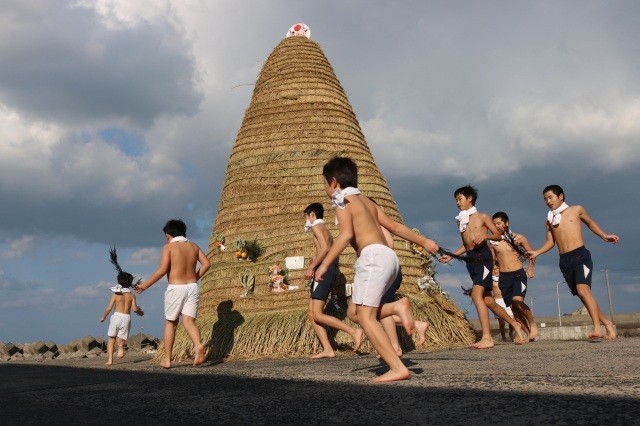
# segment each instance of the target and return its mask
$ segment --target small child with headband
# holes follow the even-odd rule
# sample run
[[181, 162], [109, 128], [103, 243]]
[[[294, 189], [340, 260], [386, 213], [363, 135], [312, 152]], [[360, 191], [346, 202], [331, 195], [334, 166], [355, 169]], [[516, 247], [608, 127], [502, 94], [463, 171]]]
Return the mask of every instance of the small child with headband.
[[136, 303], [136, 297], [131, 291], [131, 287], [135, 287], [140, 281], [133, 283], [134, 277], [129, 273], [123, 271], [118, 263], [116, 249], [112, 248], [110, 251], [110, 261], [118, 272], [116, 285], [110, 288], [113, 294], [99, 322], [104, 322], [108, 314], [114, 309], [114, 312], [110, 319], [108, 331], [109, 340], [107, 347], [108, 360], [105, 365], [113, 365], [113, 360], [114, 348], [117, 340], [118, 348], [117, 358], [121, 360], [124, 356], [124, 345], [127, 339], [131, 327], [130, 316], [131, 309], [140, 316], [144, 315], [143, 311]]

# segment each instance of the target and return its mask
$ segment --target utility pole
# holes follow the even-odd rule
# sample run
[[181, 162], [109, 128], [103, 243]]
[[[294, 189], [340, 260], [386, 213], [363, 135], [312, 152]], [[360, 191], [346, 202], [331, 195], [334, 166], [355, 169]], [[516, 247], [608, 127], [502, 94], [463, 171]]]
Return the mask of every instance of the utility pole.
[[562, 326], [561, 310], [560, 305], [559, 290], [559, 286], [563, 281], [559, 281], [556, 285], [557, 300], [558, 312], [559, 326]]
[[608, 274], [609, 270], [608, 269], [604, 269], [603, 271], [605, 275], [605, 281], [607, 289], [608, 301], [610, 318], [612, 323], [614, 323], [614, 316], [612, 304], [611, 293], [609, 279]]

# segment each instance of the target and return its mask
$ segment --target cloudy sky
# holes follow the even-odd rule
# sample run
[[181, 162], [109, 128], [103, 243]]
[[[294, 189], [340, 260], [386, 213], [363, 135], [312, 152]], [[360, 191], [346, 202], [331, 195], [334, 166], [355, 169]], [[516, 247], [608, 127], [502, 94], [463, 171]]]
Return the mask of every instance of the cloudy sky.
[[[116, 276], [108, 261], [108, 246], [116, 245], [125, 270], [145, 278], [156, 269], [163, 237], [161, 229], [167, 217], [182, 217], [189, 226], [189, 237], [205, 248], [214, 219], [227, 160], [262, 65], [291, 25], [304, 21], [324, 51], [348, 95], [378, 165], [386, 177], [406, 223], [453, 249], [461, 244], [453, 218], [457, 213], [453, 189], [471, 182], [479, 189], [478, 209], [485, 212], [508, 211], [514, 230], [525, 233], [536, 248], [543, 243], [546, 209], [540, 190], [550, 183], [563, 185], [569, 204], [582, 204], [606, 232], [619, 234], [621, 242], [614, 246], [588, 234], [585, 241], [595, 260], [594, 292], [604, 312], [609, 312], [603, 269], [609, 270], [614, 313], [637, 312], [640, 300], [640, 270], [630, 246], [640, 238], [637, 221], [640, 150], [640, 3], [633, 1], [404, 1], [401, 6], [386, 1], [249, 1], [5, 0], [0, 13], [0, 341], [52, 340], [63, 343], [86, 335], [105, 336], [107, 325], [98, 323]], [[556, 285], [561, 279], [555, 250], [541, 257], [527, 297], [536, 315], [557, 315]], [[163, 281], [139, 298], [148, 315], [134, 319], [133, 329], [161, 336]], [[438, 279], [473, 319], [475, 311], [458, 287], [470, 283], [463, 265], [437, 266]], [[571, 312], [581, 305], [560, 284], [561, 312]]]

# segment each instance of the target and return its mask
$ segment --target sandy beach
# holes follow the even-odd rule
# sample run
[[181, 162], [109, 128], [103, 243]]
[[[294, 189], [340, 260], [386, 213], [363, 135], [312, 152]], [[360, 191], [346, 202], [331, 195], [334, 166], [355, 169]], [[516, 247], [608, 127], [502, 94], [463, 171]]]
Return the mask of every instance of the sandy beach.
[[105, 357], [76, 360], [52, 360], [26, 363], [0, 362], [0, 418], [3, 424], [40, 424], [44, 423], [99, 424], [130, 422], [141, 424], [162, 424], [172, 422], [206, 424], [467, 424], [640, 424], [640, 338], [619, 338], [616, 342], [558, 341], [535, 342], [521, 347], [499, 342], [493, 350], [452, 349], [405, 354], [404, 361], [412, 373], [411, 380], [383, 385], [371, 384], [369, 380], [387, 370], [373, 356], [341, 354], [333, 360], [282, 359], [234, 360], [194, 368], [185, 362], [170, 370], [162, 370], [146, 356], [131, 354], [112, 368], [105, 367]]

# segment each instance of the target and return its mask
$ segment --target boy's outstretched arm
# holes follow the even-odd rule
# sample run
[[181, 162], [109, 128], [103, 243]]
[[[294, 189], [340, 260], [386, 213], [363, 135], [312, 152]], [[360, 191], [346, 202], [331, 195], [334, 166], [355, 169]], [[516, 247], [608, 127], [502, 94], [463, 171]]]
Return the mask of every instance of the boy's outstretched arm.
[[342, 252], [351, 242], [354, 236], [353, 224], [351, 215], [347, 209], [336, 209], [336, 216], [339, 222], [339, 233], [331, 247], [321, 263], [316, 270], [315, 275], [315, 279], [318, 281], [322, 280], [330, 264], [334, 262]]
[[136, 293], [141, 293], [155, 283], [165, 275], [168, 273], [170, 265], [170, 253], [169, 244], [166, 244], [163, 248], [159, 267], [149, 279], [141, 284], [135, 287]]
[[144, 311], [138, 306], [136, 302], [136, 298], [134, 294], [131, 294], [133, 299], [132, 300], [132, 309], [136, 314], [140, 316], [144, 316]]
[[[444, 254], [437, 260], [441, 263], [445, 264], [451, 261], [453, 258], [452, 256], [445, 254]], [[453, 255], [460, 256], [466, 252], [466, 249], [464, 245], [462, 245], [452, 253], [455, 254]]]
[[198, 262], [200, 263], [200, 267], [197, 272], [196, 275], [197, 275], [197, 279], [200, 280], [205, 274], [210, 267], [210, 262], [208, 258], [200, 248], [198, 247], [199, 251], [198, 256]]
[[439, 247], [435, 241], [428, 238], [426, 236], [420, 235], [407, 227], [407, 226], [395, 221], [386, 215], [381, 209], [377, 209], [379, 224], [395, 235], [406, 240], [424, 247], [429, 253], [434, 254], [438, 251]]
[[[517, 244], [524, 248], [526, 254], [534, 249], [533, 248], [525, 236], [521, 234], [517, 234], [515, 240], [516, 244]], [[534, 278], [535, 274], [534, 270], [535, 264], [535, 258], [533, 259], [528, 259], [528, 265], [526, 271], [527, 278]]]
[[104, 322], [104, 321], [109, 314], [113, 308], [115, 304], [115, 294], [112, 294], [112, 295], [108, 304], [100, 320], [100, 322]]
[[546, 239], [544, 244], [537, 250], [531, 250], [526, 252], [527, 257], [531, 260], [534, 260], [538, 256], [548, 251], [554, 247], [555, 243], [551, 229], [549, 223], [545, 220], [546, 234]]
[[579, 212], [581, 221], [596, 235], [603, 239], [605, 241], [615, 244], [619, 241], [619, 236], [612, 234], [606, 234], [600, 227], [587, 213], [585, 209], [581, 205]]

